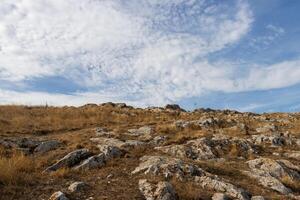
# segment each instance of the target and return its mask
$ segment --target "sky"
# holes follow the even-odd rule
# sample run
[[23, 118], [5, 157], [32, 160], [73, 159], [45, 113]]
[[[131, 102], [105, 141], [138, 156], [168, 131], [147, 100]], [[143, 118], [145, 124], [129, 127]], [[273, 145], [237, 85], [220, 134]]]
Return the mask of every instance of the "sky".
[[294, 0], [125, 0], [1, 0], [0, 5], [0, 104], [51, 105], [59, 106], [68, 105], [80, 106], [87, 103], [122, 102], [138, 107], [161, 106], [168, 104], [178, 104], [182, 107], [189, 110], [200, 107], [220, 109], [231, 109], [254, 112], [296, 112], [300, 110], [300, 1]]

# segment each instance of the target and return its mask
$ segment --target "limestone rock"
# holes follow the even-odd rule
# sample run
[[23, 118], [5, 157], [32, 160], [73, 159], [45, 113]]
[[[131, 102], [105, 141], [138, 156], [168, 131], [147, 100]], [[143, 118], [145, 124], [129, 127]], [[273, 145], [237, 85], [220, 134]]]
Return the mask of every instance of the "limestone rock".
[[46, 169], [45, 171], [47, 172], [51, 171], [55, 171], [58, 169], [66, 167], [72, 167], [77, 164], [81, 162], [83, 160], [91, 156], [91, 154], [88, 149], [78, 149], [80, 150], [76, 150], [68, 154], [57, 162], [51, 166]]
[[100, 153], [102, 154], [91, 156], [93, 157], [90, 157], [85, 160], [79, 165], [74, 168], [76, 170], [88, 170], [97, 168], [101, 167], [105, 165], [106, 158], [104, 154], [105, 153]]
[[65, 194], [60, 191], [53, 193], [49, 199], [47, 200], [68, 200], [68, 199], [65, 195]]
[[222, 192], [231, 197], [234, 198], [241, 200], [249, 200], [250, 198], [248, 193], [242, 189], [237, 187], [232, 184], [225, 181], [215, 176], [216, 177], [208, 176], [200, 176], [202, 177], [197, 176], [196, 178], [195, 176], [195, 182], [199, 184], [200, 184], [200, 186], [206, 189], [211, 189], [220, 192]]
[[144, 196], [146, 200], [177, 200], [178, 198], [176, 193], [173, 187], [170, 183], [166, 182], [160, 182], [157, 184], [153, 184], [148, 182], [146, 179], [141, 179], [143, 180], [139, 180], [139, 189]]
[[259, 170], [253, 169], [251, 172], [247, 171], [244, 173], [247, 175], [257, 180], [258, 180], [259, 184], [267, 188], [269, 188], [273, 190], [283, 194], [287, 194], [291, 193], [291, 190], [284, 185], [281, 181], [267, 173]]
[[193, 176], [205, 174], [205, 171], [201, 169], [194, 165], [185, 163], [181, 160], [180, 159], [172, 158], [164, 156], [143, 156], [140, 160], [141, 160], [141, 162], [137, 168], [132, 172], [132, 174], [141, 173], [157, 175], [159, 174], [165, 176], [163, 177], [169, 178], [174, 176], [180, 179], [188, 178]]
[[297, 166], [286, 160], [275, 160], [268, 158], [259, 158], [257, 159], [251, 160], [247, 162], [247, 163], [250, 168], [250, 169], [254, 169], [261, 170], [267, 173], [276, 178], [281, 178], [288, 177], [292, 180], [300, 180], [300, 167]]
[[288, 179], [293, 182], [296, 182], [300, 180], [300, 169], [299, 167], [294, 165], [290, 162], [286, 160], [274, 160], [267, 158], [260, 158], [252, 160], [251, 160], [247, 162], [248, 165], [251, 170], [251, 172], [246, 172], [249, 176], [254, 178], [258, 180], [260, 184], [268, 188], [270, 188], [283, 194], [288, 194], [292, 192], [292, 191], [281, 182], [281, 179]]

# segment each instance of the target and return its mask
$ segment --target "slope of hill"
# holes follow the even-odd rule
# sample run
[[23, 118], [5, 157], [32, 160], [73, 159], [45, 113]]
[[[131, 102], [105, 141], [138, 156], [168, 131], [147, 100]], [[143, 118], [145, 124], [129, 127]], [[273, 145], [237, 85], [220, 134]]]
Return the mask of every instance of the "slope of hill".
[[99, 105], [90, 104], [80, 107], [60, 107], [0, 106], [0, 199], [40, 199], [63, 200], [142, 199], [152, 200], [191, 199], [300, 199], [300, 113], [269, 113], [263, 114], [247, 113], [225, 110], [198, 109], [188, 113], [176, 105], [169, 105], [164, 108], [151, 108], [145, 109], [135, 108], [122, 104], [107, 103]]

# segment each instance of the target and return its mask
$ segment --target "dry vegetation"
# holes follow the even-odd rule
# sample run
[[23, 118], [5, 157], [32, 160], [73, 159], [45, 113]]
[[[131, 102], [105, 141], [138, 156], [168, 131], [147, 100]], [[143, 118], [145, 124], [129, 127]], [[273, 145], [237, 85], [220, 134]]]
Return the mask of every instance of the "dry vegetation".
[[0, 183], [6, 186], [18, 185], [18, 186], [22, 185], [26, 185], [30, 184], [34, 181], [35, 181], [36, 177], [32, 177], [35, 171], [35, 163], [33, 158], [26, 156], [21, 153], [15, 152], [16, 153], [12, 153], [9, 157], [7, 157], [2, 154], [0, 158]]
[[[265, 123], [254, 119], [255, 114], [240, 115], [234, 112], [227, 111], [209, 112], [204, 111], [194, 112], [182, 112], [162, 110], [158, 111], [132, 108], [120, 105], [106, 104], [101, 106], [89, 105], [77, 108], [73, 107], [39, 107], [17, 106], [0, 106], [0, 139], [15, 138], [31, 138], [39, 140], [58, 140], [63, 144], [59, 149], [40, 155], [25, 155], [14, 148], [8, 149], [0, 145], [0, 199], [47, 199], [52, 193], [68, 186], [71, 182], [80, 180], [89, 184], [89, 190], [79, 194], [69, 194], [70, 199], [85, 199], [92, 195], [95, 199], [143, 199], [138, 189], [137, 183], [140, 177], [129, 174], [139, 164], [139, 158], [145, 155], [154, 155], [159, 153], [147, 147], [138, 148], [126, 153], [124, 157], [111, 161], [102, 168], [84, 173], [80, 172], [75, 172], [68, 168], [64, 168], [49, 174], [43, 173], [44, 169], [74, 149], [89, 148], [93, 153], [99, 150], [88, 140], [95, 136], [95, 127], [104, 127], [116, 133], [119, 139], [133, 139], [123, 134], [129, 129], [141, 127], [145, 125], [152, 126], [156, 135], [163, 135], [169, 137], [164, 145], [183, 144], [187, 141], [205, 136], [209, 137], [221, 130], [224, 135], [244, 137], [252, 134], [256, 128], [264, 125]], [[254, 195], [262, 195], [271, 199], [281, 199], [282, 195], [258, 185], [256, 181], [246, 176], [240, 171], [247, 168], [244, 160], [239, 160], [239, 156], [244, 156], [248, 161], [256, 157], [251, 154], [244, 155], [236, 145], [232, 145], [226, 152], [224, 156], [228, 161], [224, 163], [208, 161], [192, 161], [198, 166], [210, 173], [220, 176], [241, 187], [245, 188]], [[186, 128], [179, 128], [174, 125], [175, 121], [181, 120], [188, 121], [197, 120], [205, 115], [225, 120], [237, 116], [248, 128], [247, 133], [231, 127], [221, 127], [210, 129], [204, 129], [197, 126], [190, 126]], [[177, 180], [170, 180], [181, 199], [210, 199], [214, 191], [204, 190], [189, 182], [181, 182]], [[281, 130], [288, 131], [294, 136], [299, 137], [300, 129], [300, 114], [295, 113], [292, 123], [274, 122]], [[283, 183], [297, 193], [300, 189], [299, 182], [291, 180], [287, 177], [282, 179]], [[265, 118], [287, 119], [286, 114], [282, 113], [264, 114]], [[272, 149], [264, 148], [260, 154], [273, 158]], [[276, 149], [281, 153], [299, 149], [293, 146]], [[290, 160], [299, 166], [299, 160]], [[114, 176], [109, 181], [106, 177], [110, 175]]]

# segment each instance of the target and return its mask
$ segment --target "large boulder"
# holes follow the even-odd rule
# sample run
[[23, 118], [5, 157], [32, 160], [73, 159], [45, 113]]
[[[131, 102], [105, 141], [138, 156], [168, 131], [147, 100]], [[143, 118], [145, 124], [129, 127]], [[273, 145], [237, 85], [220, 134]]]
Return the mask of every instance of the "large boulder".
[[57, 162], [51, 166], [46, 169], [45, 171], [47, 172], [51, 171], [55, 171], [61, 168], [72, 167], [79, 163], [83, 160], [91, 156], [91, 152], [87, 149], [78, 149], [80, 150], [76, 150], [72, 152], [71, 152], [65, 156]]
[[153, 184], [149, 182], [145, 179], [141, 179], [143, 180], [139, 180], [139, 189], [145, 198], [147, 200], [177, 200], [178, 198], [176, 193], [172, 185], [168, 182], [162, 181], [157, 184]]

